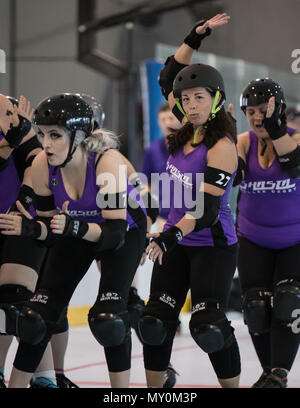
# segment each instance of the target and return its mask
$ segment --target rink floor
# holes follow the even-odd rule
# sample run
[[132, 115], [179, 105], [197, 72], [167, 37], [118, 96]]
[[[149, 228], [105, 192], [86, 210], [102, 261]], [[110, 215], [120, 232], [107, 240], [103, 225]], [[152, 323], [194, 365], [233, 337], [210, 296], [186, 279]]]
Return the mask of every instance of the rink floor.
[[[69, 343], [65, 359], [65, 374], [81, 388], [106, 388], [110, 387], [103, 349], [98, 344], [90, 333], [88, 326], [70, 327]], [[175, 339], [171, 361], [178, 374], [176, 387], [201, 388], [215, 388], [219, 386], [207, 355], [198, 348], [188, 332], [189, 314], [181, 314], [182, 328], [181, 332]], [[246, 328], [239, 313], [233, 313], [228, 316], [232, 322], [240, 349], [242, 370], [240, 383], [241, 387], [249, 388], [257, 380], [262, 372]], [[133, 339], [131, 380], [129, 385], [133, 388], [144, 388], [146, 385], [143, 365], [142, 346], [134, 332]], [[300, 357], [299, 352], [288, 378], [288, 386], [294, 388], [300, 388]], [[17, 344], [14, 339], [8, 355], [5, 370], [6, 379], [9, 378], [13, 359]]]

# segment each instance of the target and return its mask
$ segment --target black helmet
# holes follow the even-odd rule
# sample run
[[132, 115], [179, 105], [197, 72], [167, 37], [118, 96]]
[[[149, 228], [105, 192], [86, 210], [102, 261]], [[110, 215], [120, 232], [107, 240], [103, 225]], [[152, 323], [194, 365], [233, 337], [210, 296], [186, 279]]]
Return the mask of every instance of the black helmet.
[[79, 95], [84, 99], [85, 102], [89, 104], [93, 111], [94, 123], [94, 129], [101, 128], [103, 127], [104, 120], [105, 118], [105, 114], [101, 104], [97, 102], [97, 100], [92, 96], [83, 93]]
[[19, 103], [18, 99], [15, 98], [10, 96], [6, 96], [6, 98], [10, 100], [12, 103], [12, 104], [17, 106], [18, 108]]
[[186, 67], [179, 71], [175, 78], [173, 85], [173, 93], [175, 98], [180, 98], [182, 90], [197, 87], [201, 87], [208, 88], [215, 92], [216, 91], [221, 91], [223, 98], [223, 102], [226, 99], [225, 90], [223, 79], [221, 75], [218, 70], [213, 67], [209, 65], [201, 64], [193, 64]]
[[39, 103], [33, 115], [32, 123], [36, 126], [43, 126], [51, 125], [63, 127], [70, 132], [70, 145], [68, 155], [64, 163], [59, 167], [64, 167], [71, 159], [77, 147], [83, 140], [89, 136], [92, 130], [92, 126], [93, 112], [91, 108], [83, 99], [80, 95], [65, 93], [61, 94], [46, 98]]
[[253, 80], [245, 87], [240, 97], [240, 105], [241, 109], [245, 112], [247, 106], [256, 106], [265, 103], [267, 103], [272, 96], [275, 96], [275, 103], [282, 105], [283, 111], [286, 106], [283, 91], [280, 85], [271, 79], [269, 78], [262, 78]]

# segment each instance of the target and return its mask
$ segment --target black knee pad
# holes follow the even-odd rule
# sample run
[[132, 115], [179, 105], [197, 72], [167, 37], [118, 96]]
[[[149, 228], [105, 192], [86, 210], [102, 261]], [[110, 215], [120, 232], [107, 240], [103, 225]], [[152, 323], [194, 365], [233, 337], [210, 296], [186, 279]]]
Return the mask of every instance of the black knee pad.
[[44, 322], [40, 315], [24, 305], [31, 297], [34, 294], [24, 286], [10, 284], [0, 286], [0, 297], [1, 301], [0, 306], [0, 332], [13, 335], [21, 338], [25, 342], [31, 344], [36, 344], [40, 342], [45, 334], [45, 327]]
[[214, 300], [207, 299], [197, 302], [192, 309], [192, 317], [189, 324], [190, 331], [193, 338], [200, 348], [207, 353], [213, 353], [219, 351], [224, 348], [229, 346], [233, 340], [233, 330], [230, 325], [230, 322], [228, 321], [224, 312], [221, 308], [218, 302]]
[[45, 337], [47, 333], [47, 324], [39, 313], [35, 311], [28, 307], [23, 306], [20, 310], [20, 313], [18, 317], [16, 328], [16, 336], [20, 338], [24, 342], [32, 345], [36, 345], [42, 341]]
[[143, 313], [143, 315], [139, 322], [138, 327], [141, 339], [142, 339], [143, 343], [150, 345], [161, 345], [169, 335], [170, 337], [174, 336], [179, 323], [178, 318], [180, 310], [180, 306], [177, 306], [177, 301], [171, 296], [165, 293], [159, 292], [152, 293]]
[[294, 321], [297, 316], [293, 315], [294, 311], [300, 308], [300, 282], [293, 279], [286, 279], [279, 282], [275, 285], [274, 290], [273, 309], [274, 317], [281, 322], [290, 323]]
[[125, 341], [126, 337], [130, 332], [129, 316], [126, 307], [126, 302], [118, 293], [112, 292], [107, 292], [99, 295], [95, 304], [89, 311], [88, 320], [91, 331], [97, 341], [104, 347], [112, 347], [120, 345]]
[[154, 346], [162, 344], [166, 338], [167, 334], [167, 329], [163, 322], [159, 319], [153, 316], [143, 316], [139, 321], [138, 325], [138, 329], [141, 337], [142, 342], [149, 345], [154, 345]]
[[48, 335], [52, 334], [65, 306], [62, 302], [60, 302], [58, 297], [50, 291], [45, 289], [38, 289], [30, 299], [25, 304], [20, 311], [21, 312], [18, 324], [18, 336], [25, 342], [31, 344], [36, 344], [40, 342]]
[[247, 291], [244, 296], [243, 301], [243, 307], [244, 321], [248, 328], [250, 333], [257, 334], [261, 334], [267, 332], [270, 328], [271, 322], [272, 310], [271, 301], [272, 293], [265, 288], [252, 288]]

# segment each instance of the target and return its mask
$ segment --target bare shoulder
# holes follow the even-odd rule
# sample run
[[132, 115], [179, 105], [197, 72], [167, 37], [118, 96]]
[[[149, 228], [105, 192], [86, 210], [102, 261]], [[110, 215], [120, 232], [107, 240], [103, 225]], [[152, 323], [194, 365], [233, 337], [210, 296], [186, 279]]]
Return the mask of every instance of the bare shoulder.
[[44, 151], [41, 151], [41, 152], [37, 154], [33, 161], [31, 168], [32, 169], [31, 173], [34, 190], [37, 194], [44, 195], [48, 195], [50, 190], [49, 189], [49, 172], [48, 163], [46, 155]]
[[300, 133], [299, 131], [295, 131], [291, 137], [294, 139], [297, 144], [300, 144]]
[[230, 139], [227, 137], [223, 137], [222, 139], [218, 140], [218, 142], [208, 151], [208, 155], [213, 155], [217, 153], [230, 153], [236, 155], [236, 146], [234, 142]]
[[245, 161], [250, 145], [250, 138], [249, 131], [246, 131], [246, 132], [239, 134], [237, 138], [237, 144], [239, 156], [243, 158]]
[[104, 152], [102, 156], [97, 165], [97, 174], [99, 174], [105, 172], [111, 172], [109, 173], [119, 172], [120, 166], [124, 166], [124, 168], [127, 167], [121, 154], [118, 150], [114, 149], [109, 149], [108, 151]]
[[209, 166], [224, 170], [232, 173], [236, 170], [238, 161], [237, 154], [236, 146], [233, 141], [226, 137], [224, 137], [217, 142], [207, 153], [207, 163]]
[[40, 171], [47, 170], [48, 172], [48, 163], [46, 155], [44, 151], [40, 151], [35, 157], [32, 163], [32, 167], [33, 171]]

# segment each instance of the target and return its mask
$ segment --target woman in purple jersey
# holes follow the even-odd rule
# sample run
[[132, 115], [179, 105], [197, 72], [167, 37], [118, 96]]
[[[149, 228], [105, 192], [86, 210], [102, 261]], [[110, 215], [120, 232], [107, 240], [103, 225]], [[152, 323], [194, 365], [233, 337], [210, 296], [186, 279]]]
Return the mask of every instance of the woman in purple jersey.
[[[41, 151], [41, 147], [29, 122], [33, 113], [30, 102], [22, 95], [19, 100], [1, 95], [0, 102], [0, 125], [4, 137], [0, 136], [1, 144], [0, 155], [6, 151], [10, 154], [7, 158], [8, 165], [0, 173], [0, 213], [12, 213], [18, 210], [15, 204], [16, 200], [20, 201], [27, 210], [34, 214], [32, 205], [33, 195], [31, 176], [31, 164], [36, 154]], [[39, 246], [36, 241], [27, 238], [3, 235], [0, 230], [1, 249], [0, 264], [0, 303], [7, 303], [19, 306], [33, 295], [39, 273], [47, 250]], [[4, 389], [4, 367], [6, 358], [13, 336], [1, 332], [0, 341], [0, 387]], [[37, 372], [47, 373], [49, 378], [55, 378], [51, 348], [48, 348]], [[12, 126], [11, 131], [5, 132], [7, 119], [17, 126]], [[18, 114], [20, 123], [17, 125]], [[37, 377], [40, 373], [35, 373]]]
[[300, 133], [286, 126], [285, 103], [283, 92], [279, 84], [268, 78], [252, 80], [244, 89], [241, 96], [241, 107], [247, 117], [251, 130], [238, 136], [239, 170], [236, 181], [241, 183], [237, 211], [237, 230], [239, 241], [238, 271], [243, 294], [243, 306], [245, 321], [264, 372], [253, 387], [258, 388], [285, 388], [287, 384], [287, 375], [293, 364], [299, 345], [299, 330], [296, 323], [300, 308], [300, 180]]
[[164, 374], [169, 362], [180, 311], [185, 301], [187, 292], [191, 288], [192, 313], [190, 324], [190, 332], [197, 345], [208, 355], [220, 383], [222, 387], [238, 388], [240, 371], [240, 355], [233, 329], [225, 314], [231, 285], [236, 266], [237, 239], [232, 215], [228, 202], [228, 197], [237, 167], [236, 132], [233, 120], [224, 110], [225, 94], [223, 80], [219, 72], [213, 67], [202, 64], [189, 65], [194, 49], [198, 49], [203, 38], [210, 34], [211, 29], [227, 23], [229, 16], [223, 14], [196, 25], [173, 57], [168, 58], [160, 75], [160, 86], [174, 113], [184, 126], [168, 138], [170, 156], [167, 162], [167, 169], [170, 180], [170, 211], [163, 233], [149, 235], [153, 238], [147, 250], [154, 263], [149, 300], [139, 324], [140, 331], [144, 344], [144, 360], [148, 387], [162, 387]]
[[126, 174], [126, 165], [115, 147], [107, 150], [102, 149], [102, 135], [110, 136], [108, 132], [103, 131], [98, 136], [91, 133], [92, 129], [93, 113], [90, 107], [79, 95], [61, 94], [44, 100], [39, 104], [33, 119], [38, 128], [38, 135], [44, 149], [35, 159], [32, 166], [33, 186], [35, 193], [35, 205], [38, 217], [33, 219], [18, 205], [25, 215], [19, 216], [1, 215], [0, 225], [6, 235], [20, 235], [35, 238], [49, 246], [48, 254], [42, 275], [34, 295], [22, 310], [8, 310], [6, 314], [7, 325], [17, 324], [16, 331], [21, 340], [15, 360], [9, 387], [26, 387], [32, 372], [36, 369], [47, 344], [76, 287], [88, 269], [94, 259], [101, 260], [102, 269], [98, 298], [89, 313], [89, 324], [92, 332], [98, 342], [104, 347], [112, 387], [127, 387], [129, 383], [131, 348], [130, 327], [127, 306], [129, 288], [143, 251], [146, 231], [146, 222], [145, 211], [140, 200], [133, 187], [128, 184]]

